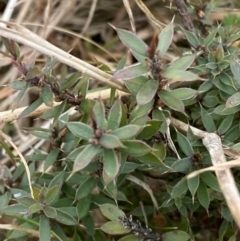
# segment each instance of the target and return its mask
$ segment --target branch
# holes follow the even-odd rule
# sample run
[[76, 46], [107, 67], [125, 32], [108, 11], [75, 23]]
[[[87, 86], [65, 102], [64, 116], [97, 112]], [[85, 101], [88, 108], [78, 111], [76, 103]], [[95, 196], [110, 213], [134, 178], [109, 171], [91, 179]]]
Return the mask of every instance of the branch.
[[103, 71], [64, 51], [53, 45], [36, 34], [26, 28], [14, 23], [4, 21], [0, 21], [6, 24], [12, 28], [6, 28], [0, 25], [0, 36], [13, 40], [24, 45], [26, 45], [46, 55], [56, 59], [60, 62], [65, 64], [97, 80], [104, 84], [117, 89], [127, 92], [130, 92], [124, 87], [124, 83], [118, 80], [113, 80], [111, 75]]
[[[190, 127], [192, 131], [195, 136], [201, 139], [205, 138], [209, 133], [196, 128], [189, 125], [172, 117], [170, 117], [171, 125], [175, 126], [177, 129], [184, 133], [188, 133], [187, 132]], [[222, 145], [223, 149], [225, 154], [234, 159], [236, 159], [240, 158], [240, 153], [237, 151], [225, 145]]]
[[184, 24], [185, 29], [191, 32], [194, 32], [194, 27], [191, 19], [189, 13], [188, 15], [187, 7], [184, 0], [175, 0], [175, 3], [177, 7], [182, 20], [183, 26]]
[[[238, 190], [232, 174], [229, 168], [224, 169], [226, 170], [220, 170], [216, 169], [215, 172], [221, 189], [227, 204], [231, 212], [233, 217], [239, 228], [240, 228], [240, 198]], [[203, 140], [203, 144], [208, 150], [210, 154], [213, 166], [216, 167], [227, 162], [222, 147], [221, 139], [218, 135], [213, 133], [209, 133]]]
[[[27, 108], [28, 107], [22, 107], [17, 109], [16, 109], [13, 111], [9, 110], [9, 111], [0, 112], [0, 123], [4, 123], [11, 122], [18, 119], [18, 116], [21, 114], [23, 110]], [[87, 94], [86, 99], [95, 99], [100, 97], [103, 100], [109, 99], [111, 90], [110, 89], [106, 89], [106, 90], [97, 91], [90, 93]], [[38, 116], [42, 114], [48, 110], [52, 108], [52, 107], [47, 106], [44, 104], [43, 104], [35, 110], [30, 114], [26, 117], [31, 117]], [[128, 93], [120, 91], [116, 91], [116, 96], [120, 96], [119, 97], [123, 96], [128, 95]], [[54, 102], [54, 103], [53, 107], [61, 104], [61, 102]]]

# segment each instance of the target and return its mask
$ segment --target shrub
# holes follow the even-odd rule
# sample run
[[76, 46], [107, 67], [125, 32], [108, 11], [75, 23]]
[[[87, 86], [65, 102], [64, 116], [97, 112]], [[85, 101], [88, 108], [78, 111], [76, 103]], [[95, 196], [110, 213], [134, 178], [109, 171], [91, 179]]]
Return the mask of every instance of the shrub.
[[[237, 240], [237, 229], [234, 225], [234, 219], [239, 224], [237, 213], [230, 213], [235, 207], [228, 196], [232, 189], [231, 174], [226, 163], [221, 164], [222, 169], [206, 169], [216, 164], [214, 154], [222, 158], [223, 149], [214, 149], [206, 138], [216, 138], [207, 133], [215, 133], [221, 138], [225, 153], [232, 159], [237, 159], [239, 155], [240, 63], [238, 58], [239, 18], [233, 15], [226, 16], [221, 25], [210, 26], [205, 23], [208, 19], [200, 18], [204, 12], [210, 11], [210, 4], [206, 6], [192, 6], [197, 12], [199, 27], [194, 27], [185, 8], [180, 1], [175, 1], [183, 21], [183, 26], [174, 26], [174, 20], [162, 29], [149, 46], [134, 32], [113, 27], [122, 42], [135, 58], [137, 63], [127, 66], [124, 56], [116, 65], [116, 70], [112, 73], [107, 65], [95, 67], [57, 48], [44, 40], [36, 43], [36, 35], [23, 27], [13, 23], [8, 23], [9, 28], [1, 28], [2, 42], [6, 49], [5, 54], [22, 75], [7, 86], [19, 91], [13, 102], [14, 113], [1, 113], [6, 122], [13, 121], [18, 113], [17, 119], [40, 115], [39, 119], [48, 120], [49, 126], [27, 128], [28, 132], [47, 143], [49, 148], [36, 148], [28, 155], [22, 155], [16, 145], [2, 132], [1, 144], [15, 165], [13, 169], [9, 166], [3, 166], [0, 202], [0, 208], [3, 220], [7, 217], [11, 219], [11, 224], [1, 224], [0, 229], [11, 229], [3, 235], [9, 240], [29, 240], [33, 236], [39, 236], [41, 240], [111, 240], [116, 237], [121, 241], [142, 240], [149, 241], [166, 240]], [[26, 65], [20, 48], [16, 42], [28, 45], [44, 54], [50, 56], [43, 67], [34, 64]], [[173, 38], [175, 31], [180, 31], [187, 45], [185, 49], [178, 47], [179, 57], [171, 63], [165, 59], [166, 53], [174, 50]], [[27, 92], [33, 88], [38, 88], [39, 97], [23, 110], [17, 107]], [[56, 72], [55, 66], [59, 61], [74, 68], [76, 72], [60, 76]], [[90, 89], [89, 85], [92, 78], [104, 84], [106, 88], [99, 90]], [[227, 163], [233, 167], [239, 165], [235, 161]], [[232, 170], [238, 184], [238, 172]], [[223, 180], [221, 175], [230, 175], [229, 178]], [[217, 175], [206, 171], [215, 170]]]

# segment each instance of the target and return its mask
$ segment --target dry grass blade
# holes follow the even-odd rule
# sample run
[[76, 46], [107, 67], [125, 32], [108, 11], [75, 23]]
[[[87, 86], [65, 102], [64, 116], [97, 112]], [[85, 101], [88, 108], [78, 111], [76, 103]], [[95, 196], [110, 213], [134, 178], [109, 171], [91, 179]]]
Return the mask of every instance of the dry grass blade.
[[15, 150], [19, 156], [21, 161], [23, 164], [24, 165], [28, 180], [30, 192], [31, 194], [31, 196], [34, 200], [34, 196], [31, 182], [31, 175], [29, 169], [29, 168], [25, 159], [17, 147], [11, 140], [11, 139], [0, 130], [0, 134], [3, 138], [4, 139], [10, 143], [10, 144]]
[[144, 3], [140, 0], [135, 0], [135, 1], [139, 7], [145, 14], [147, 18], [148, 18], [150, 22], [154, 24], [159, 30], [162, 30], [162, 27], [166, 25], [156, 19], [149, 10]]
[[186, 177], [189, 179], [190, 179], [202, 173], [209, 171], [219, 171], [228, 169], [233, 168], [239, 166], [240, 166], [240, 160], [232, 160], [234, 161], [229, 161], [225, 163], [219, 164], [215, 166], [201, 169], [193, 172]]
[[152, 200], [155, 210], [158, 210], [158, 205], [157, 201], [154, 196], [152, 190], [149, 185], [139, 179], [132, 175], [130, 175], [126, 178], [129, 180], [133, 182], [146, 190], [150, 196]]
[[10, 224], [0, 224], [0, 229], [7, 230], [16, 230], [24, 232], [31, 234], [35, 236], [39, 236], [39, 231], [27, 228], [25, 228], [18, 226]]
[[131, 7], [128, 0], [123, 0], [124, 5], [128, 14], [130, 20], [131, 26], [133, 32], [136, 33], [136, 28], [133, 15], [131, 8]]
[[56, 58], [59, 61], [71, 67], [72, 67], [81, 72], [88, 75], [93, 78], [109, 86], [116, 88], [120, 90], [125, 90], [123, 83], [117, 82], [113, 82], [111, 79], [112, 76], [89, 64], [60, 49], [48, 42], [29, 30], [19, 25], [3, 21], [2, 22], [15, 29], [5, 28], [0, 26], [0, 31], [1, 29], [0, 35], [6, 38], [8, 38], [28, 46], [48, 56]]

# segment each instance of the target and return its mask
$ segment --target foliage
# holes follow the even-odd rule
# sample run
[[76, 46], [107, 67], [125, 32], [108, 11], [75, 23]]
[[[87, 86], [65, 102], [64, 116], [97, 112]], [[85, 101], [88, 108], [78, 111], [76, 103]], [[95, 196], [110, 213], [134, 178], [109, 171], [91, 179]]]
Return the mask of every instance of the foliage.
[[[216, 176], [208, 171], [191, 179], [185, 178], [192, 172], [212, 165], [209, 154], [190, 128], [185, 134], [169, 125], [169, 120], [173, 117], [201, 130], [218, 133], [222, 138], [223, 144], [238, 151], [240, 139], [239, 115], [240, 103], [239, 93], [240, 83], [240, 70], [239, 51], [234, 42], [239, 39], [239, 19], [230, 16], [220, 25], [209, 27], [209, 32], [206, 36], [197, 27], [194, 34], [171, 23], [167, 25], [149, 47], [133, 32], [114, 27], [122, 43], [129, 49], [138, 63], [120, 68], [113, 73], [112, 80], [122, 80], [130, 93], [128, 98], [90, 99], [86, 98], [89, 88], [89, 75], [74, 73], [62, 79], [54, 73], [55, 59], [48, 59], [43, 69], [34, 64], [27, 66], [18, 46], [14, 41], [2, 38], [3, 43], [12, 59], [12, 63], [23, 76], [8, 85], [19, 92], [13, 103], [13, 109], [17, 108], [19, 103], [30, 88], [37, 87], [40, 93], [38, 98], [22, 112], [18, 118], [26, 117], [36, 110], [43, 103], [51, 108], [40, 117], [51, 121], [51, 128], [28, 128], [31, 134], [51, 144], [48, 153], [39, 148], [25, 158], [30, 172], [31, 179], [27, 177], [24, 165], [18, 157], [12, 156], [18, 167], [12, 172], [6, 165], [4, 169], [4, 182], [1, 186], [0, 209], [2, 217], [12, 218], [21, 229], [7, 232], [6, 237], [10, 240], [26, 240], [38, 230], [40, 240], [87, 240], [111, 240], [117, 238], [122, 241], [145, 240], [181, 241], [206, 239], [204, 235], [210, 240], [236, 240], [236, 231], [233, 226], [233, 220], [220, 189]], [[174, 31], [182, 29], [189, 47], [178, 59], [170, 63], [165, 60], [164, 55], [174, 48], [172, 44]], [[99, 209], [105, 218], [102, 224], [98, 226], [97, 213]], [[66, 112], [73, 107], [79, 115], [72, 117]], [[38, 172], [37, 165], [43, 162], [43, 169]], [[13, 185], [20, 179], [18, 187]], [[62, 103], [54, 106], [54, 101]]]

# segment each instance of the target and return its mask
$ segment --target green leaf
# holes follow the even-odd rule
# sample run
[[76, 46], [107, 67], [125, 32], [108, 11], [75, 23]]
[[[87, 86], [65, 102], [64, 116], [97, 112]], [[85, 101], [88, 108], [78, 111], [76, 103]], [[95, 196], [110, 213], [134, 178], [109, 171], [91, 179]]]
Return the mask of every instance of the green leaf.
[[207, 37], [206, 37], [204, 41], [204, 45], [207, 47], [212, 43], [218, 30], [218, 28], [216, 28], [211, 32], [209, 33]]
[[21, 204], [14, 204], [10, 205], [6, 207], [5, 207], [0, 211], [3, 213], [7, 215], [14, 215], [25, 214], [23, 213], [27, 214], [28, 208], [25, 206]]
[[208, 113], [201, 105], [201, 117], [204, 127], [205, 128], [207, 132], [214, 132], [216, 131], [216, 127], [214, 122], [210, 114], [211, 113]]
[[126, 140], [134, 138], [143, 128], [143, 127], [139, 125], [134, 125], [130, 124], [119, 128], [112, 132], [112, 134], [117, 136], [120, 140]]
[[50, 206], [45, 206], [43, 209], [44, 214], [49, 218], [54, 219], [56, 219], [57, 215], [57, 213], [56, 209]]
[[97, 126], [97, 128], [98, 128], [102, 131], [104, 130], [105, 118], [105, 108], [103, 102], [101, 100], [97, 100], [93, 108], [93, 112]]
[[144, 84], [148, 82], [150, 80], [145, 76], [141, 76], [128, 80], [126, 80], [125, 83], [126, 87], [134, 94], [137, 94], [138, 92]]
[[57, 221], [63, 224], [68, 225], [78, 225], [77, 219], [76, 221], [70, 214], [69, 214], [65, 212], [60, 209], [55, 209], [57, 213], [57, 218], [56, 216]]
[[164, 104], [165, 104], [170, 108], [177, 111], [184, 113], [184, 105], [181, 100], [180, 100], [174, 96], [175, 95], [170, 92], [171, 91], [164, 90], [162, 90], [158, 92], [158, 95], [160, 99], [161, 99]]
[[189, 157], [188, 157], [186, 158], [185, 158], [178, 160], [173, 163], [171, 167], [175, 172], [179, 172], [186, 173], [186, 170], [187, 172], [192, 164]]
[[117, 136], [112, 134], [104, 133], [103, 133], [99, 142], [99, 144], [103, 147], [108, 149], [112, 149], [124, 147], [124, 146]]
[[184, 29], [183, 30], [183, 31], [187, 39], [191, 46], [195, 48], [196, 49], [198, 48], [200, 44], [198, 39], [195, 34]]
[[95, 146], [96, 145], [89, 144], [79, 153], [74, 163], [73, 170], [73, 172], [76, 172], [81, 170], [86, 167], [99, 152], [99, 147]]
[[238, 92], [234, 94], [228, 98], [226, 104], [226, 108], [230, 108], [240, 105], [240, 92]]
[[173, 188], [171, 193], [171, 197], [172, 199], [181, 197], [181, 196], [185, 194], [188, 189], [188, 184], [185, 178], [182, 178]]
[[181, 82], [186, 82], [190, 81], [201, 80], [201, 78], [196, 74], [188, 71], [168, 68], [161, 73], [163, 77], [168, 79], [171, 81], [169, 81], [170, 83]]
[[172, 63], [170, 65], [168, 68], [169, 69], [181, 70], [185, 70], [188, 69], [196, 58], [197, 56], [196, 54], [192, 54], [190, 55], [186, 55], [178, 59]]
[[222, 135], [227, 131], [229, 130], [229, 129], [232, 125], [233, 120], [235, 115], [233, 114], [228, 116], [221, 122], [221, 123], [219, 127], [218, 128], [218, 132], [221, 136]]
[[219, 186], [219, 184], [215, 175], [210, 172], [206, 172], [201, 174], [201, 178], [205, 184], [211, 188], [212, 189], [216, 191], [221, 192], [221, 190]]
[[51, 241], [51, 232], [49, 218], [43, 215], [41, 215], [40, 218], [39, 227], [40, 225], [39, 230], [39, 240], [42, 241]]
[[[154, 101], [155, 100], [153, 100], [148, 103], [144, 105], [140, 106], [139, 105], [134, 108], [130, 115], [129, 122], [130, 120], [131, 124], [137, 124], [136, 122], [134, 123], [131, 121], [135, 118], [139, 118], [137, 117], [143, 116], [149, 113], [153, 107]], [[144, 125], [145, 123], [141, 124], [138, 125]]]
[[26, 197], [21, 197], [23, 198], [20, 198], [19, 197], [18, 202], [26, 207], [29, 207], [36, 203], [36, 200], [32, 199], [34, 198]]
[[230, 67], [234, 77], [238, 84], [240, 85], [240, 64], [239, 60], [236, 55], [237, 54], [233, 54], [230, 60]]
[[75, 199], [78, 200], [87, 196], [88, 196], [91, 191], [96, 185], [96, 181], [94, 177], [90, 177], [88, 178], [82, 183], [81, 184], [76, 191]]
[[139, 54], [147, 57], [147, 51], [148, 47], [145, 42], [144, 42], [135, 34], [129, 31], [121, 29], [116, 28], [112, 26], [117, 32], [118, 35], [123, 44], [128, 48], [133, 51]]
[[125, 147], [120, 149], [121, 152], [126, 153], [133, 156], [141, 156], [146, 154], [151, 151], [151, 147], [149, 146], [145, 143], [141, 141], [137, 140], [127, 140], [122, 142]]
[[162, 166], [163, 166], [163, 164], [161, 160], [155, 153], [150, 152], [142, 156], [138, 157], [138, 160], [146, 164], [157, 167]]
[[130, 234], [132, 235], [128, 235], [123, 237], [118, 240], [119, 241], [141, 241], [141, 239], [137, 236], [134, 234]]
[[121, 220], [118, 218], [123, 217], [121, 218], [125, 217], [125, 213], [119, 208], [115, 205], [109, 203], [105, 203], [105, 204], [100, 205], [100, 209], [103, 215], [108, 219], [112, 221], [117, 221]]
[[198, 92], [198, 91], [195, 90], [190, 88], [179, 88], [177, 89], [171, 90], [171, 94], [172, 92], [175, 96], [176, 97], [181, 100], [184, 100], [192, 98], [196, 96], [197, 96]]
[[151, 119], [153, 120], [149, 120], [146, 124], [142, 131], [141, 131], [137, 137], [137, 139], [148, 139], [152, 138], [154, 134], [158, 132], [161, 124], [162, 123], [158, 120]]
[[227, 224], [229, 224], [227, 220], [224, 219], [222, 222], [220, 227], [218, 233], [219, 240], [223, 240], [226, 232], [228, 228], [229, 225]]
[[52, 186], [52, 187], [48, 189], [44, 197], [44, 202], [48, 205], [52, 203], [58, 196], [60, 192], [60, 190], [59, 185], [55, 185], [57, 186]]
[[35, 110], [43, 103], [43, 99], [41, 97], [39, 98], [35, 101], [29, 106], [25, 109], [21, 113], [18, 117], [18, 119], [23, 118], [29, 115]]
[[216, 78], [212, 79], [212, 83], [219, 89], [223, 91], [223, 92], [228, 94], [231, 95], [235, 94], [236, 93], [236, 89], [234, 87], [224, 84], [221, 80], [221, 78], [215, 77]]
[[[8, 204], [10, 200], [12, 195], [10, 191], [6, 191], [3, 195], [0, 195], [0, 210], [8, 205]], [[32, 199], [31, 197], [30, 199]]]
[[22, 87], [16, 98], [14, 100], [12, 106], [12, 111], [14, 111], [21, 101], [25, 95], [29, 87], [29, 84], [26, 84], [26, 85]]
[[218, 106], [214, 109], [213, 113], [214, 112], [215, 114], [222, 115], [229, 115], [237, 113], [239, 110], [240, 112], [240, 106], [237, 106], [230, 108], [227, 109], [225, 104], [223, 104]]
[[64, 81], [61, 85], [60, 90], [62, 92], [67, 89], [74, 85], [75, 81], [76, 82], [80, 75], [79, 72], [76, 72], [72, 74], [65, 80]]
[[113, 79], [125, 80], [123, 81], [134, 79], [132, 78], [136, 78], [142, 75], [147, 73], [149, 71], [147, 67], [141, 64], [137, 63], [137, 64], [132, 65], [124, 68], [124, 69], [119, 70], [114, 73], [112, 79], [115, 80]]
[[104, 170], [108, 176], [109, 177], [108, 182], [109, 183], [105, 183], [105, 185], [109, 184], [112, 180], [115, 180], [119, 171], [120, 165], [118, 157], [115, 151], [111, 149], [107, 150], [104, 150], [103, 154], [103, 158]]
[[153, 147], [153, 152], [161, 161], [165, 159], [166, 155], [166, 149], [165, 145], [162, 141], [160, 142], [154, 143], [152, 149]]
[[46, 159], [44, 163], [44, 172], [56, 161], [60, 151], [58, 150], [60, 149], [53, 149], [49, 154]]
[[193, 202], [194, 202], [194, 197], [197, 191], [199, 184], [199, 175], [196, 176], [192, 178], [187, 180], [188, 184], [188, 188], [191, 193]]
[[20, 89], [26, 88], [27, 83], [24, 81], [20, 79], [18, 79], [14, 81], [9, 83], [8, 86], [12, 88], [13, 89], [18, 90], [22, 90]]
[[39, 203], [37, 203], [33, 204], [33, 205], [29, 207], [28, 212], [29, 215], [36, 213], [42, 210], [43, 209], [43, 205]]
[[138, 104], [140, 105], [144, 105], [150, 102], [155, 96], [158, 89], [159, 83], [159, 82], [153, 79], [151, 79], [142, 86], [137, 94], [136, 99]]
[[187, 157], [191, 157], [194, 153], [194, 151], [191, 144], [190, 143], [188, 139], [188, 137], [187, 139], [184, 135], [177, 131], [177, 141], [180, 148]]
[[200, 182], [197, 192], [197, 195], [199, 203], [200, 203], [207, 211], [210, 203], [210, 199], [209, 194], [207, 190], [206, 185], [202, 182]]
[[82, 138], [86, 140], [88, 140], [94, 137], [94, 131], [92, 127], [84, 123], [80, 122], [68, 122], [66, 124], [69, 130], [76, 136]]
[[112, 130], [113, 131], [119, 127], [121, 122], [122, 116], [122, 108], [121, 101], [118, 99], [113, 105], [110, 110], [108, 115], [107, 128], [108, 130]]
[[89, 214], [83, 218], [82, 221], [83, 224], [86, 228], [86, 232], [92, 237], [94, 236], [95, 232], [95, 224], [90, 214]]
[[104, 232], [108, 234], [115, 235], [125, 234], [130, 232], [132, 230], [129, 228], [124, 228], [121, 222], [119, 221], [110, 221], [108, 222], [103, 225], [102, 225], [100, 229]]
[[156, 50], [157, 51], [159, 52], [159, 56], [162, 57], [164, 56], [172, 42], [173, 34], [174, 33], [173, 24], [171, 23], [165, 27], [161, 32], [158, 37], [158, 44]]
[[167, 232], [162, 235], [162, 241], [187, 241], [191, 239], [189, 238], [191, 238], [189, 234], [184, 231], [180, 230], [174, 230], [176, 231]]
[[90, 194], [86, 196], [77, 201], [77, 208], [76, 206], [77, 210], [78, 220], [80, 220], [89, 212], [91, 201], [91, 194]]
[[41, 94], [44, 104], [48, 106], [53, 107], [53, 93], [50, 86], [49, 85], [45, 85], [42, 90], [42, 96]]

